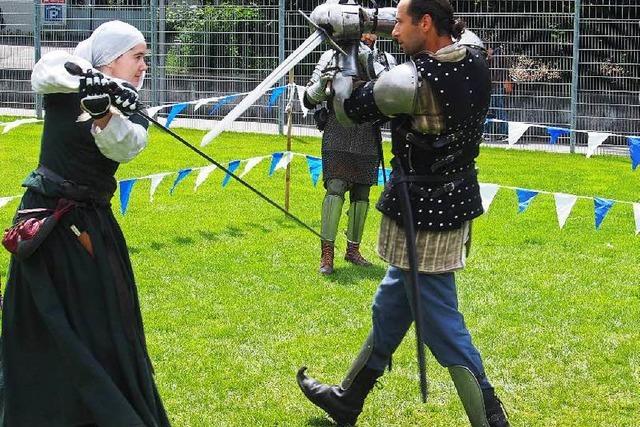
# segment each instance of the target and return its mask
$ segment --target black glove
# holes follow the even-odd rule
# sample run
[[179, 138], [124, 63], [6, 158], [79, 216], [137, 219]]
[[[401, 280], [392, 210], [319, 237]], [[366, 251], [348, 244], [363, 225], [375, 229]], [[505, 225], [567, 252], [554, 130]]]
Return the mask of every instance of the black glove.
[[323, 107], [319, 109], [317, 109], [314, 113], [314, 119], [316, 123], [316, 126], [319, 131], [324, 131], [325, 128], [328, 120], [329, 114], [327, 108]]
[[79, 91], [81, 108], [85, 111], [90, 114], [93, 119], [98, 119], [104, 117], [109, 111], [111, 103], [108, 86], [109, 80], [101, 73], [89, 70], [85, 76], [81, 77]]
[[138, 108], [138, 102], [139, 96], [137, 91], [130, 83], [126, 82], [112, 80], [110, 84], [111, 103], [121, 112], [125, 115], [128, 116], [134, 113]]

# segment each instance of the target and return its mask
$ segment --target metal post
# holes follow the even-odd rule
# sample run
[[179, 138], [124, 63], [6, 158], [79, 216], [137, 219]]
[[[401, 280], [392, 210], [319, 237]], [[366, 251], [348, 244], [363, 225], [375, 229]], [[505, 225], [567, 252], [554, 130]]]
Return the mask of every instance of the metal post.
[[151, 79], [151, 104], [155, 106], [159, 105], [158, 94], [158, 63], [157, 59], [159, 50], [157, 41], [158, 37], [158, 0], [151, 0], [150, 5], [151, 31], [150, 37], [151, 59], [150, 57]]
[[571, 106], [570, 129], [574, 130], [570, 133], [570, 152], [575, 153], [577, 123], [578, 115], [578, 101], [579, 81], [580, 39], [580, 27], [581, 5], [581, 0], [574, 0], [574, 18], [573, 41], [572, 75], [571, 98]]
[[[285, 59], [285, 19], [286, 15], [285, 0], [279, 0], [278, 19], [278, 63], [281, 64]], [[283, 136], [284, 130], [284, 111], [285, 105], [283, 100], [281, 96], [281, 100], [279, 105], [278, 130], [279, 134]], [[285, 80], [284, 77], [281, 81], [281, 85], [284, 85]]]
[[[286, 107], [287, 119], [287, 148], [286, 150], [289, 154], [291, 151], [292, 115], [292, 106], [289, 102]], [[289, 162], [286, 167], [285, 184], [285, 209], [288, 213], [289, 210], [290, 196], [290, 187], [291, 175], [290, 177], [291, 162]], [[294, 83], [294, 72], [292, 68], [288, 74], [289, 90], [294, 90], [291, 85]]]
[[[40, 60], [41, 56], [41, 38], [42, 24], [41, 5], [40, 0], [34, 0], [34, 25], [33, 29], [34, 43], [34, 63], [36, 63]], [[36, 116], [38, 119], [42, 119], [43, 106], [42, 95], [36, 93], [35, 98], [35, 104]]]
[[157, 71], [156, 75], [158, 79], [158, 105], [166, 104], [166, 67], [165, 63], [166, 55], [166, 25], [165, 27], [166, 19], [166, 0], [160, 0], [158, 23], [158, 54], [156, 58], [156, 65]]

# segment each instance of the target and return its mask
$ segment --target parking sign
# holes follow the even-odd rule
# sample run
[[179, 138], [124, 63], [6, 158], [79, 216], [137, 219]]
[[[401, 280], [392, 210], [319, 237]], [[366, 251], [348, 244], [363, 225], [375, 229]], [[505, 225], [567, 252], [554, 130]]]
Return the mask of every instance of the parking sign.
[[66, 0], [42, 0], [42, 4], [43, 24], [48, 25], [64, 25], [66, 22]]

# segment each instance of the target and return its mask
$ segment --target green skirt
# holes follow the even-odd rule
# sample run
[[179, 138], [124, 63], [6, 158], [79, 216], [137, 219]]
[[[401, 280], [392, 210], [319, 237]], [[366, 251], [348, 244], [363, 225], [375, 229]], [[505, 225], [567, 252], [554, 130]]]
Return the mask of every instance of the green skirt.
[[[154, 382], [152, 365], [147, 354], [136, 286], [124, 237], [109, 207], [86, 206], [76, 208], [64, 216], [44, 242], [29, 258], [19, 261], [12, 256], [6, 288], [2, 320], [1, 362], [4, 386], [3, 425], [12, 427], [67, 426], [91, 425], [120, 427], [129, 426], [170, 426]], [[22, 200], [21, 209], [36, 208], [55, 208], [57, 200], [28, 189]], [[77, 230], [89, 233], [93, 248], [93, 257], [71, 229], [73, 224]]]

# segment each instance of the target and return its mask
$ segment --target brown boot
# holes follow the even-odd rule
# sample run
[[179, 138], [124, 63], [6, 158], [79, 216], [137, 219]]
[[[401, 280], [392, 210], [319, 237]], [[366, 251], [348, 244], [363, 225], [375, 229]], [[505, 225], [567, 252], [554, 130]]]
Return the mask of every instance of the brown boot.
[[334, 269], [333, 265], [334, 257], [334, 243], [329, 241], [321, 240], [321, 259], [319, 272], [325, 275], [329, 275], [333, 273]]
[[347, 243], [347, 247], [345, 255], [345, 260], [359, 266], [371, 266], [372, 264], [364, 258], [361, 254], [359, 250], [359, 243], [356, 243], [348, 241]]

